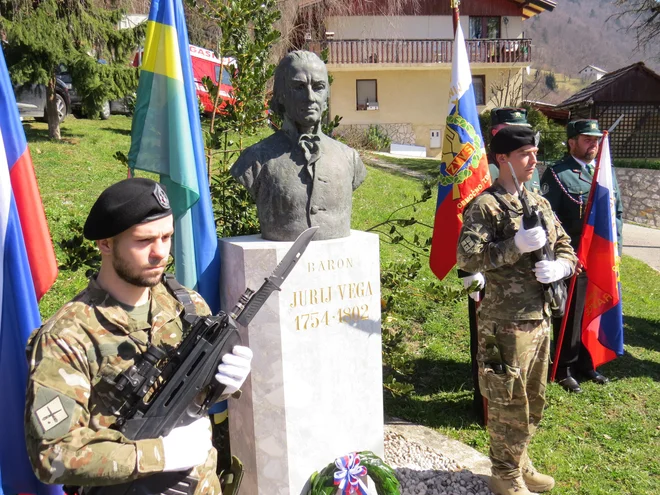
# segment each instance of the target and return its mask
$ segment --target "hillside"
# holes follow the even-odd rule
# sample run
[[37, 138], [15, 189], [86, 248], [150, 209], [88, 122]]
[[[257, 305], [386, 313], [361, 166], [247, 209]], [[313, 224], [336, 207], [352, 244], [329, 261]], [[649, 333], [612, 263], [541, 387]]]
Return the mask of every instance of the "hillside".
[[[636, 50], [636, 43], [634, 32], [625, 32], [629, 22], [614, 17], [620, 10], [613, 0], [558, 0], [556, 9], [551, 12], [545, 12], [524, 22], [525, 37], [533, 39], [533, 68], [553, 72], [571, 78], [577, 78], [580, 70], [587, 65], [594, 65], [609, 72], [642, 60], [653, 70], [660, 71], [660, 50], [656, 49], [644, 53]], [[557, 103], [562, 100], [561, 95], [551, 95], [545, 100]]]

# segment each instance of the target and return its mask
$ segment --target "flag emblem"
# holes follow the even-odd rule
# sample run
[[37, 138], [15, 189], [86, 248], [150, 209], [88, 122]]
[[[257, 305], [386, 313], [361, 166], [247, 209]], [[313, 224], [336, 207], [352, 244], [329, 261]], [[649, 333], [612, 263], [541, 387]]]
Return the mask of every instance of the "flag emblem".
[[[478, 168], [483, 153], [481, 137], [474, 128], [472, 124], [460, 115], [455, 114], [447, 116], [447, 126], [445, 131], [443, 153], [439, 180], [441, 185], [460, 184], [472, 175], [472, 168]], [[458, 113], [458, 104], [455, 109]]]

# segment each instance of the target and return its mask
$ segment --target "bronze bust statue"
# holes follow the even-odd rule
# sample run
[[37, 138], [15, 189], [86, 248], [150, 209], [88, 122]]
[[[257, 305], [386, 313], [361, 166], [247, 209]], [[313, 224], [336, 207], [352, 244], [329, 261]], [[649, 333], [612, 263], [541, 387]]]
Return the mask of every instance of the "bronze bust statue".
[[286, 54], [275, 70], [273, 94], [270, 104], [271, 110], [282, 117], [283, 123], [282, 129], [243, 151], [229, 172], [249, 190], [256, 203], [263, 239], [279, 241], [293, 241], [305, 228], [319, 226], [315, 240], [349, 237], [352, 205], [352, 193], [366, 178], [366, 168], [355, 150], [323, 134], [321, 128], [321, 117], [326, 108], [329, 88], [327, 70], [322, 60], [312, 52], [296, 51]]

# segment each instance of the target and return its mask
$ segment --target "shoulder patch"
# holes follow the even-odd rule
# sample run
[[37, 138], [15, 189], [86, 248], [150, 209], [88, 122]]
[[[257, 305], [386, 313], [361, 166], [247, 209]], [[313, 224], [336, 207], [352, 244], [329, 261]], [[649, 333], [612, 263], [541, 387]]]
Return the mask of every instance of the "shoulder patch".
[[35, 413], [45, 433], [56, 426], [66, 420], [69, 416], [63, 407], [60, 398], [56, 397], [47, 404], [38, 409]]
[[35, 431], [43, 438], [51, 440], [62, 437], [68, 432], [73, 421], [74, 410], [76, 403], [73, 399], [52, 389], [40, 387], [36, 394], [35, 400], [32, 409], [31, 419]]
[[546, 183], [543, 183], [541, 187], [541, 194], [546, 195], [549, 191], [549, 185], [546, 181]]

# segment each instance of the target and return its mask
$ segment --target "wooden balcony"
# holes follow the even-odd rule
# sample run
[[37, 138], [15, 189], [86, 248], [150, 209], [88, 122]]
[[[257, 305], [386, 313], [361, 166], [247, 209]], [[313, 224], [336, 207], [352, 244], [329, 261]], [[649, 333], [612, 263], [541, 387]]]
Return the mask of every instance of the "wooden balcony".
[[[372, 40], [339, 40], [313, 41], [309, 43], [309, 50], [320, 54], [323, 49], [328, 49], [328, 64], [421, 64], [452, 63], [453, 40]], [[478, 40], [466, 40], [466, 46], [470, 63], [496, 63], [505, 64], [522, 63], [526, 64], [531, 62], [531, 39], [480, 39]]]

